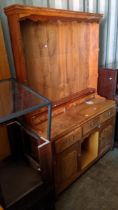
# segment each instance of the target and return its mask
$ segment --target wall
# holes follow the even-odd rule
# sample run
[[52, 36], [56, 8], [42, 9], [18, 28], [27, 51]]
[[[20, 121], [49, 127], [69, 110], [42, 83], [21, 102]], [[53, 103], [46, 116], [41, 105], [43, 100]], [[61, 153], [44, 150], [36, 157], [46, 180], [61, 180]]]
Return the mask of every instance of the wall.
[[68, 9], [80, 11], [93, 12], [97, 13], [95, 12], [103, 13], [104, 17], [101, 23], [100, 28], [100, 48], [99, 61], [100, 65], [104, 65], [106, 63], [118, 62], [118, 35], [117, 37], [118, 29], [118, 1], [116, 0], [0, 0], [0, 4], [1, 12], [0, 14], [2, 22], [3, 28], [6, 44], [10, 66], [12, 72], [14, 75], [14, 69], [12, 53], [10, 42], [7, 20], [4, 14], [3, 9], [5, 7], [9, 5], [18, 3], [22, 4], [26, 4], [36, 6], [51, 7], [53, 8]]

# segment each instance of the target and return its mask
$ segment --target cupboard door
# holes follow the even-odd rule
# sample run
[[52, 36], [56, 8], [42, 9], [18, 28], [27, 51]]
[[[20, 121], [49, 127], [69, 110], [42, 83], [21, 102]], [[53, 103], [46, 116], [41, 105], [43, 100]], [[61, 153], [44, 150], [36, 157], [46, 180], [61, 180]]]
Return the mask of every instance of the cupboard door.
[[56, 192], [58, 193], [65, 189], [71, 182], [75, 180], [76, 176], [77, 177], [80, 170], [79, 155], [80, 157], [80, 144], [78, 143], [76, 143], [61, 153], [57, 155], [56, 154], [55, 169], [55, 182]]
[[99, 147], [99, 154], [105, 153], [104, 152], [111, 147], [112, 149], [113, 144], [114, 130], [114, 120], [106, 124], [106, 126], [103, 126], [103, 127], [100, 132]]
[[116, 83], [117, 77], [117, 71], [113, 70], [114, 69], [104, 68], [100, 68], [99, 72], [98, 83], [98, 94], [107, 98], [108, 99], [114, 99], [116, 91], [116, 85], [117, 81]]

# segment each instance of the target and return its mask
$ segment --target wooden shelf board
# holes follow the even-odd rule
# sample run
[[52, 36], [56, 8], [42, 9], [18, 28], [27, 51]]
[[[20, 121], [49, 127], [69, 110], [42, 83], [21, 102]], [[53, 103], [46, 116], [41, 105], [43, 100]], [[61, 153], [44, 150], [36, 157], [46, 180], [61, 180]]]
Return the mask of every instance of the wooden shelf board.
[[81, 168], [83, 169], [90, 163], [95, 159], [96, 159], [97, 155], [87, 152], [84, 152], [82, 155]]
[[5, 201], [6, 206], [8, 207], [19, 200], [26, 195], [43, 184], [41, 177], [38, 172], [29, 166], [27, 162], [23, 159], [18, 159], [12, 160], [14, 159], [8, 159], [1, 167], [0, 177], [1, 185]]

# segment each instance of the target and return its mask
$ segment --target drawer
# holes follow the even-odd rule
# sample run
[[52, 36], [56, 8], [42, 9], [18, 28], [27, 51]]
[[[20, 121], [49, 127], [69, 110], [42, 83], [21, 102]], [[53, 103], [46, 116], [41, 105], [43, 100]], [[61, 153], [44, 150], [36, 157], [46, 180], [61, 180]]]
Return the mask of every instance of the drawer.
[[76, 129], [75, 130], [67, 135], [66, 135], [58, 140], [56, 141], [55, 142], [55, 152], [58, 153], [62, 152], [63, 151], [67, 148], [74, 144], [75, 143], [79, 140], [81, 139], [82, 135], [82, 131], [81, 127]]
[[106, 111], [100, 115], [100, 123], [102, 123], [114, 116], [115, 116], [116, 111], [115, 108], [112, 108]]
[[92, 118], [94, 119], [90, 120], [83, 125], [83, 135], [85, 135], [92, 130], [97, 127], [98, 127], [99, 123], [99, 118], [98, 117], [96, 118]]

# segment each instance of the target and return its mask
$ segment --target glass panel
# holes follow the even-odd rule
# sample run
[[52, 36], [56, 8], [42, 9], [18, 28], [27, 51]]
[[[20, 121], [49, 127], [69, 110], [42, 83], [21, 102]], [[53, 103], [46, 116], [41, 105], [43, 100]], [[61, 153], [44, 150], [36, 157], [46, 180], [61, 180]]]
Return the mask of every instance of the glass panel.
[[14, 80], [4, 80], [0, 82], [0, 103], [1, 101], [0, 108], [0, 123], [13, 118], [18, 117], [22, 115], [35, 110], [39, 108], [41, 108], [47, 105], [49, 105], [49, 100], [41, 96], [35, 92], [31, 89], [26, 86], [19, 83]]

